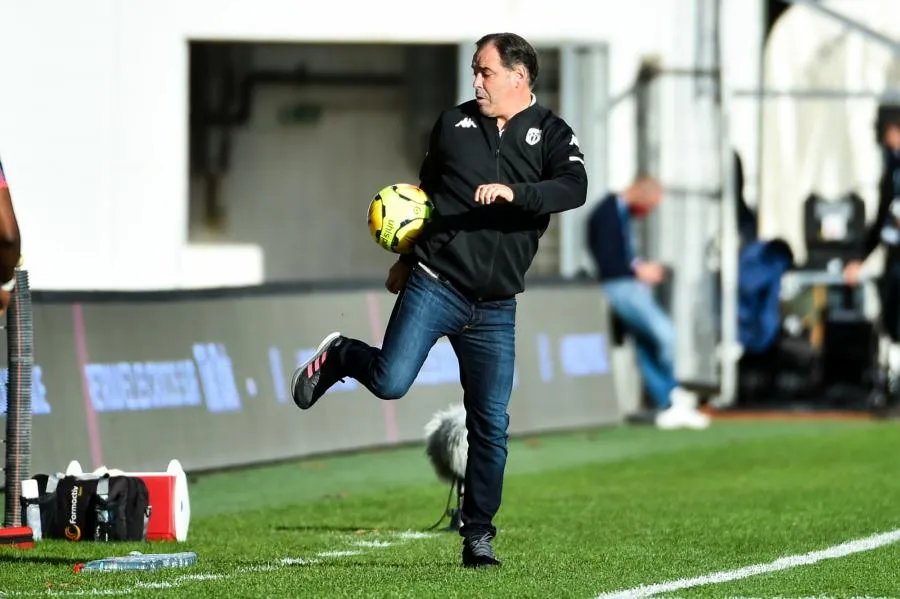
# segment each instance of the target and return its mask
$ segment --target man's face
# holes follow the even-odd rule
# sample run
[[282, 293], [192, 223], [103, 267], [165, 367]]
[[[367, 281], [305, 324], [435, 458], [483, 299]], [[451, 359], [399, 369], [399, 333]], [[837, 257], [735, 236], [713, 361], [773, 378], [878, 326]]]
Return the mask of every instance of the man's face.
[[508, 69], [503, 66], [499, 53], [493, 44], [487, 44], [474, 56], [472, 65], [474, 76], [473, 86], [477, 103], [480, 110], [485, 116], [494, 117], [501, 115], [509, 107], [510, 99], [516, 97], [516, 91], [523, 85], [527, 85], [527, 81], [523, 76], [524, 70], [521, 66], [514, 69]]
[[892, 123], [886, 127], [884, 135], [884, 143], [887, 148], [893, 151], [900, 151], [900, 124]]

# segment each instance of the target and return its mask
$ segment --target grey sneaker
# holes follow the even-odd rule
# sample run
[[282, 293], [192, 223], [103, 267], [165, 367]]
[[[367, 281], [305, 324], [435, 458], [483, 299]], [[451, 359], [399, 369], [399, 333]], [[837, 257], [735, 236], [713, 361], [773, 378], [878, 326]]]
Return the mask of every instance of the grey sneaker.
[[479, 536], [468, 537], [464, 539], [462, 555], [463, 566], [469, 568], [500, 566], [501, 562], [496, 557], [491, 543], [492, 537], [489, 533], [485, 533]]
[[344, 342], [344, 337], [337, 331], [327, 336], [319, 345], [316, 352], [308, 361], [297, 368], [293, 375], [291, 383], [292, 396], [297, 406], [305, 410], [310, 408], [329, 388], [343, 378], [338, 370], [338, 363], [336, 359], [329, 355]]

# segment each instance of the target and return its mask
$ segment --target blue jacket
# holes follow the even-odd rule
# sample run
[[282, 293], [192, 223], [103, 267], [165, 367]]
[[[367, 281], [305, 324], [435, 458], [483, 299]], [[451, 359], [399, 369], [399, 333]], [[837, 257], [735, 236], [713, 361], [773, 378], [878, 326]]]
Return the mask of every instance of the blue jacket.
[[767, 242], [753, 242], [745, 246], [741, 252], [739, 260], [738, 313], [739, 340], [748, 354], [760, 353], [769, 349], [779, 336], [781, 325], [780, 293], [782, 275], [793, 266], [793, 255], [789, 247], [784, 241], [776, 240]]
[[631, 263], [634, 258], [632, 254], [632, 242], [628, 227], [627, 212], [621, 209], [616, 194], [609, 194], [602, 199], [593, 210], [588, 220], [587, 227], [588, 246], [598, 272], [599, 281], [623, 278], [634, 278]]

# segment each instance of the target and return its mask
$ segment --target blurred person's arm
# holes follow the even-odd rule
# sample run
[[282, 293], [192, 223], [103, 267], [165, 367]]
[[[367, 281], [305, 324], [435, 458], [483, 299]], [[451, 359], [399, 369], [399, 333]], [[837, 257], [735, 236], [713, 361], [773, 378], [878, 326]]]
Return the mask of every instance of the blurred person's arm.
[[632, 266], [633, 271], [637, 279], [649, 285], [655, 285], [664, 281], [666, 276], [666, 271], [665, 266], [657, 262], [652, 262], [636, 259]]
[[[2, 163], [0, 163], [0, 292], [8, 295], [12, 290], [15, 280], [15, 270], [20, 258], [20, 233], [12, 202], [9, 186], [3, 170]], [[0, 299], [0, 308], [5, 309], [8, 302], [8, 297]]]
[[867, 230], [864, 240], [860, 259], [848, 262], [844, 269], [843, 275], [846, 283], [850, 285], [855, 285], [859, 284], [862, 265], [878, 246], [881, 240], [881, 233], [890, 215], [890, 207], [893, 200], [893, 191], [889, 185], [888, 176], [882, 180], [879, 189], [879, 205], [875, 220]]
[[626, 264], [629, 271], [639, 280], [649, 284], [656, 284], [665, 279], [665, 269], [660, 264], [637, 257], [632, 258], [629, 263], [629, 249], [633, 241], [627, 236], [620, 222], [615, 216], [618, 200], [613, 196], [607, 196], [594, 208], [588, 220], [587, 237], [588, 249], [594, 261], [598, 273], [602, 273], [606, 264], [612, 269], [619, 270], [617, 265]]

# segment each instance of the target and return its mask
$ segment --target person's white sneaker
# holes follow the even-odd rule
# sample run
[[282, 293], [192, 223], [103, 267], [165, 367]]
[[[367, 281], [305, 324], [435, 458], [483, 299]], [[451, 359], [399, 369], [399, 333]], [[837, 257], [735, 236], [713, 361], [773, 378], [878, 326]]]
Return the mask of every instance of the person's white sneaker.
[[685, 427], [683, 411], [673, 405], [668, 408], [657, 413], [655, 420], [655, 426], [662, 430], [671, 430]]
[[698, 401], [696, 395], [680, 387], [675, 387], [670, 393], [670, 399], [671, 405], [686, 410], [697, 410]]
[[685, 427], [695, 429], [705, 429], [709, 427], [710, 423], [710, 417], [696, 409], [686, 410], [683, 415], [683, 419]]
[[711, 424], [709, 416], [698, 411], [696, 397], [682, 388], [674, 388], [670, 395], [671, 404], [669, 408], [658, 413], [655, 420], [657, 428], [668, 430], [680, 428], [705, 429]]

